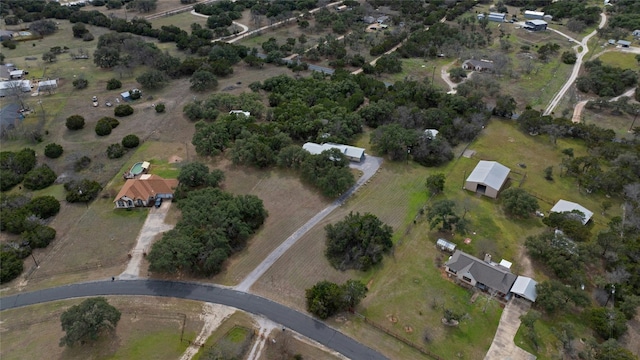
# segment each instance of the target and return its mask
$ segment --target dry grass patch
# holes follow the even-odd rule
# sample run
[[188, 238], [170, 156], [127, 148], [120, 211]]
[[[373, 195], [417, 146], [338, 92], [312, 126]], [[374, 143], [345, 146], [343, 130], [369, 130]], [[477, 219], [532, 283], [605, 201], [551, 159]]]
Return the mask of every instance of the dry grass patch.
[[321, 210], [328, 205], [328, 200], [320, 196], [314, 189], [302, 184], [296, 174], [282, 171], [277, 169], [269, 170], [260, 170], [232, 165], [228, 160], [222, 160], [216, 167], [224, 171], [227, 176], [222, 188], [235, 194], [252, 194], [261, 198], [269, 214], [264, 225], [260, 229], [250, 240], [246, 248], [242, 251], [233, 255], [229, 260], [223, 272], [213, 278], [215, 282], [227, 285], [237, 284], [247, 275], [277, 247], [300, 227]]
[[203, 322], [199, 319], [200, 303], [193, 301], [151, 297], [109, 297], [108, 302], [123, 312], [114, 336], [104, 336], [94, 343], [68, 348], [58, 346], [59, 340], [64, 334], [60, 326], [60, 315], [71, 306], [80, 303], [81, 299], [61, 301], [9, 310], [2, 313], [3, 322], [0, 339], [1, 349], [0, 356], [4, 359], [17, 359], [40, 358], [45, 353], [50, 358], [79, 359], [142, 359], [176, 359], [185, 351], [187, 344], [179, 340], [184, 325], [184, 338], [195, 337]]
[[[623, 138], [633, 138], [633, 134], [628, 132], [633, 122], [635, 116], [624, 113], [624, 114], [618, 116], [610, 114], [607, 110], [601, 111], [593, 109], [588, 109], [584, 108], [581, 114], [582, 121], [588, 124], [592, 123], [600, 127], [610, 129], [615, 131], [616, 137]], [[637, 119], [633, 127], [640, 126], [640, 120]]]
[[274, 329], [269, 335], [269, 339], [275, 340], [275, 343], [271, 341], [266, 341], [265, 346], [258, 359], [266, 360], [279, 359], [292, 359], [294, 355], [301, 354], [303, 359], [320, 359], [333, 360], [344, 359], [340, 354], [322, 348], [315, 343], [305, 338], [288, 331], [283, 332], [278, 329]]

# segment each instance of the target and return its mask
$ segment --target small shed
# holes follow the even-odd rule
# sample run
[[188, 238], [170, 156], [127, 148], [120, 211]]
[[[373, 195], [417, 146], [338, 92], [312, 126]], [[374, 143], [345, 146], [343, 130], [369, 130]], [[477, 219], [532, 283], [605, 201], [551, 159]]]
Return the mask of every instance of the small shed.
[[441, 250], [441, 251], [445, 251], [453, 253], [454, 252], [456, 248], [456, 244], [450, 242], [444, 239], [439, 238], [436, 243], [437, 248]]
[[555, 204], [551, 210], [551, 212], [561, 213], [577, 211], [581, 212], [585, 216], [581, 218], [582, 225], [586, 225], [593, 215], [593, 212], [587, 209], [581, 205], [570, 201], [563, 200], [561, 199]]
[[524, 17], [527, 19], [543, 19], [545, 14], [546, 13], [542, 12], [526, 10], [524, 13]]
[[20, 79], [25, 75], [25, 71], [17, 69], [16, 69], [9, 72], [9, 78], [12, 79]]
[[497, 198], [499, 192], [507, 180], [511, 169], [495, 161], [480, 161], [466, 180], [464, 188], [473, 192], [493, 198]]
[[50, 91], [57, 88], [57, 80], [55, 79], [49, 79], [51, 80], [40, 81], [38, 84], [38, 92], [43, 91]]

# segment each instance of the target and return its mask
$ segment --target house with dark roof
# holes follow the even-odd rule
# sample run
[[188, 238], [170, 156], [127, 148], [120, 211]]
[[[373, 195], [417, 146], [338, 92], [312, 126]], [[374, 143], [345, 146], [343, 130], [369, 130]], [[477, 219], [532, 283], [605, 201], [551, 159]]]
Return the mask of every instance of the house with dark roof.
[[499, 163], [494, 161], [479, 161], [479, 162], [469, 176], [467, 177], [464, 188], [470, 191], [484, 195], [493, 198], [497, 198], [499, 192], [508, 179], [510, 169]]
[[114, 201], [116, 208], [126, 208], [145, 207], [152, 206], [157, 198], [168, 199], [173, 199], [174, 191], [178, 184], [178, 179], [164, 179], [156, 175], [144, 174], [136, 179], [128, 179], [116, 197]]
[[473, 71], [477, 71], [481, 72], [488, 71], [493, 71], [494, 67], [493, 61], [483, 60], [467, 59], [469, 60], [464, 61], [462, 65], [463, 70]]
[[[566, 213], [579, 212], [584, 215], [579, 218], [583, 225], [587, 224], [593, 215], [593, 212], [587, 209], [581, 205], [570, 201], [563, 200], [561, 199], [552, 207], [551, 212], [562, 213]], [[578, 213], [574, 215], [579, 215]]]
[[458, 281], [491, 293], [500, 298], [507, 298], [513, 285], [517, 278], [509, 269], [499, 264], [491, 262], [491, 258], [489, 254], [484, 261], [457, 249], [445, 264], [445, 270], [450, 277], [455, 277]]

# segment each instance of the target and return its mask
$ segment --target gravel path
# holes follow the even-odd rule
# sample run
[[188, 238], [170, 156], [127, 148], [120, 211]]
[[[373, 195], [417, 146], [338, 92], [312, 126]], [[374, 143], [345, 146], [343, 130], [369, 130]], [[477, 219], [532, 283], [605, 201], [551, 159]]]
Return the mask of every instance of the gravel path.
[[531, 305], [528, 301], [521, 299], [513, 298], [507, 305], [503, 311], [497, 330], [492, 343], [484, 359], [487, 360], [535, 360], [536, 357], [517, 346], [514, 342], [514, 338], [521, 322], [519, 317], [528, 311]]
[[360, 187], [366, 183], [378, 170], [382, 162], [381, 158], [366, 155], [365, 162], [359, 164], [353, 163], [349, 166], [360, 170], [364, 173], [357, 181], [355, 185], [331, 204], [317, 214], [285, 240], [285, 241], [272, 252], [239, 284], [234, 288], [239, 291], [247, 292], [251, 287], [278, 259], [306, 233], [314, 227], [336, 208], [340, 206]]

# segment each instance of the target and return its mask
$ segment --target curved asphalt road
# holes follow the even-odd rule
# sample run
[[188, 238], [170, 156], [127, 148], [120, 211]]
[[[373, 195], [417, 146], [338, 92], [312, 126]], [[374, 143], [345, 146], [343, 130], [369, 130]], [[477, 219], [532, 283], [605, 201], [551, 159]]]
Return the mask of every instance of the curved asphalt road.
[[118, 295], [171, 297], [222, 304], [240, 309], [257, 315], [261, 315], [339, 352], [350, 359], [387, 359], [383, 355], [349, 337], [319, 321], [299, 312], [264, 298], [254, 295], [216, 286], [201, 284], [169, 281], [151, 280], [121, 280], [117, 281], [101, 281], [75, 284], [13, 295], [0, 298], [0, 311], [20, 307], [41, 303], [80, 297]]

